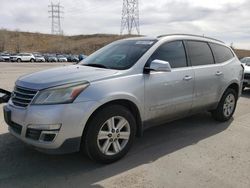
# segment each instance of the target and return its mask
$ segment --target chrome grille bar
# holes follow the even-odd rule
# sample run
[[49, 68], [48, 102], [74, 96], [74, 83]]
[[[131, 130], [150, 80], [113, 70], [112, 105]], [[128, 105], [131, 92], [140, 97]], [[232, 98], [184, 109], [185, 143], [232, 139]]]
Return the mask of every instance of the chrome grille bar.
[[21, 107], [26, 107], [30, 104], [34, 97], [37, 93], [37, 91], [35, 90], [30, 89], [17, 86], [14, 89], [11, 99], [14, 105]]

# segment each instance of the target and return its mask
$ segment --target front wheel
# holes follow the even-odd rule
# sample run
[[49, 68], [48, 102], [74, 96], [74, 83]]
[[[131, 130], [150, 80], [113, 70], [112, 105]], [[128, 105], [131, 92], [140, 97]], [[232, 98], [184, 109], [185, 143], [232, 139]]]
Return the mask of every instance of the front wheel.
[[87, 126], [87, 131], [83, 138], [82, 144], [83, 148], [88, 156], [92, 159], [98, 162], [105, 163], [111, 163], [116, 161], [123, 157], [129, 150], [132, 145], [133, 141], [135, 137], [136, 129], [136, 124], [135, 120], [133, 116], [128, 109], [120, 105], [112, 105], [102, 109], [98, 111], [90, 121]]
[[32, 59], [31, 58], [30, 62], [34, 62], [36, 60]]
[[230, 88], [226, 90], [221, 99], [217, 107], [213, 112], [212, 110], [212, 116], [218, 121], [224, 122], [229, 120], [233, 115], [235, 111], [237, 103], [237, 96], [236, 91]]

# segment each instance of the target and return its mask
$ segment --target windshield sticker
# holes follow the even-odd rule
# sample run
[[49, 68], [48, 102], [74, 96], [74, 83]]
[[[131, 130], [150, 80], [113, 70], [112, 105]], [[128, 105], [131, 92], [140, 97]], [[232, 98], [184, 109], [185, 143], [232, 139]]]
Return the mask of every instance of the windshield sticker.
[[136, 45], [151, 45], [155, 42], [153, 41], [138, 41], [137, 40]]

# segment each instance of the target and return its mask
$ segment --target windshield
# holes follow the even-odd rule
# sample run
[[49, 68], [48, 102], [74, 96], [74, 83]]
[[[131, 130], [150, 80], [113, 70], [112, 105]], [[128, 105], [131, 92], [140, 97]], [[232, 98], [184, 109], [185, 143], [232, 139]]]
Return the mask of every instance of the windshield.
[[156, 41], [157, 40], [123, 40], [125, 41], [120, 41], [112, 43], [96, 52], [86, 58], [80, 63], [81, 65], [90, 66], [94, 66], [102, 68], [116, 69], [121, 70], [127, 69], [133, 66], [139, 59]]
[[243, 57], [240, 61], [242, 62], [240, 63], [249, 64], [250, 62], [250, 58], [246, 57], [244, 59]]

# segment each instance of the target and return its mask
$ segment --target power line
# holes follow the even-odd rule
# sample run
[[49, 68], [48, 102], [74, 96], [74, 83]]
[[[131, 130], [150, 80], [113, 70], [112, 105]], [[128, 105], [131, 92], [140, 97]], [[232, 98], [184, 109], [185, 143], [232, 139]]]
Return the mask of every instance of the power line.
[[139, 0], [123, 0], [122, 16], [121, 23], [121, 27], [120, 34], [122, 35], [124, 30], [126, 29], [128, 34], [132, 34], [133, 30], [136, 30], [137, 34], [140, 35], [139, 16]]
[[51, 32], [52, 34], [61, 35], [63, 34], [63, 31], [61, 26], [61, 22], [62, 16], [60, 15], [64, 12], [61, 9], [65, 8], [59, 4], [61, 3], [53, 4], [51, 1], [51, 5], [47, 6], [49, 7], [49, 11], [48, 11], [50, 15], [49, 18], [51, 18]]

